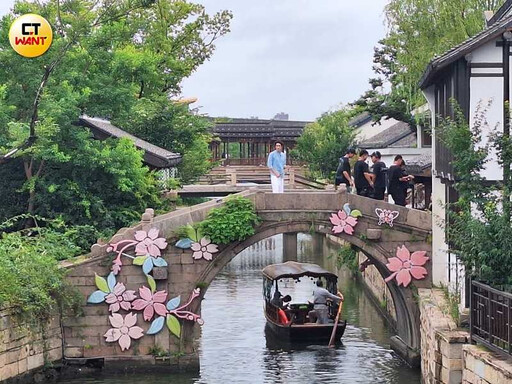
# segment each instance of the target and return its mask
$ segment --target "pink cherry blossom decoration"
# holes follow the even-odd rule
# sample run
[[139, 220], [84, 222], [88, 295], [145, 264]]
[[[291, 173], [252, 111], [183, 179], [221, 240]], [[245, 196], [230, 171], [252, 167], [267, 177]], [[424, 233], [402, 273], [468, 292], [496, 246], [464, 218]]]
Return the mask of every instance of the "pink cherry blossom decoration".
[[346, 234], [351, 235], [353, 234], [355, 225], [357, 224], [357, 218], [347, 215], [344, 211], [339, 211], [331, 215], [330, 220], [333, 225], [332, 231], [336, 234], [345, 232]]
[[135, 248], [135, 253], [138, 255], [149, 255], [156, 258], [156, 257], [161, 256], [161, 251], [167, 247], [167, 243], [165, 238], [158, 238], [159, 229], [153, 228], [146, 233], [146, 231], [136, 231], [134, 238], [138, 241], [138, 243]]
[[411, 254], [409, 250], [404, 245], [397, 248], [396, 256], [388, 259], [389, 263], [386, 265], [389, 271], [393, 273], [385, 279], [386, 283], [396, 277], [397, 284], [406, 287], [409, 285], [413, 278], [419, 280], [424, 279], [428, 273], [426, 269], [422, 266], [430, 259], [426, 255], [426, 251], [417, 251]]
[[135, 300], [132, 304], [132, 308], [135, 310], [144, 310], [143, 315], [145, 321], [150, 321], [153, 317], [155, 312], [161, 316], [165, 316], [168, 312], [166, 306], [164, 304], [167, 298], [167, 291], [158, 291], [153, 294], [148, 287], [142, 286], [139, 290], [140, 299]]
[[110, 304], [109, 311], [114, 312], [118, 312], [121, 308], [127, 311], [131, 310], [131, 304], [130, 302], [136, 299], [135, 291], [131, 290], [126, 290], [124, 283], [117, 283], [114, 287], [112, 292], [108, 294], [105, 298], [106, 303]]
[[106, 342], [114, 342], [118, 341], [122, 351], [129, 349], [131, 343], [131, 339], [140, 339], [143, 335], [143, 329], [135, 325], [137, 321], [137, 314], [129, 313], [123, 318], [119, 313], [114, 313], [108, 317], [113, 328], [109, 329], [105, 334]]
[[194, 252], [192, 258], [198, 260], [202, 258], [209, 261], [212, 260], [213, 255], [211, 254], [218, 252], [218, 245], [211, 243], [210, 239], [206, 237], [202, 237], [200, 241], [192, 244], [191, 248]]

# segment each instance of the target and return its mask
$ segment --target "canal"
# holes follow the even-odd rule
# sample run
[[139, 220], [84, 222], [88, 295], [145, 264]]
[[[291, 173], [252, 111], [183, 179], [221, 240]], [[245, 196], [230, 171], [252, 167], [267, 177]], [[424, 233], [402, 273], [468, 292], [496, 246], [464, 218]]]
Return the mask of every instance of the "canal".
[[[282, 262], [288, 255], [283, 255], [282, 234], [261, 241], [241, 253], [226, 266], [209, 287], [202, 305], [202, 316], [205, 321], [199, 346], [201, 366], [199, 374], [161, 375], [123, 375], [108, 377], [103, 376], [60, 381], [67, 384], [88, 383], [117, 384], [218, 383], [368, 383], [413, 384], [420, 383], [420, 370], [410, 368], [389, 349], [390, 334], [383, 319], [364, 293], [360, 283], [353, 279], [348, 271], [341, 269], [339, 287], [345, 297], [342, 316], [349, 323], [341, 343], [331, 350], [325, 345], [283, 345], [275, 342], [271, 334], [266, 334], [263, 310], [261, 269], [267, 265]], [[308, 234], [298, 234], [297, 261], [318, 264], [329, 270], [336, 268], [335, 247]], [[303, 278], [298, 285], [292, 283], [280, 285], [283, 294], [289, 293], [295, 301], [311, 296], [313, 282]]]

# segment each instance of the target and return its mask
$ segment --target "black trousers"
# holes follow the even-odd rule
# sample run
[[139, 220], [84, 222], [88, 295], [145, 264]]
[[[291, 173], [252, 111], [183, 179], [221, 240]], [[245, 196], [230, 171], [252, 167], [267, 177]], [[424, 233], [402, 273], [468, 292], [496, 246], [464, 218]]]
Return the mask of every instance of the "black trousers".
[[385, 191], [385, 187], [375, 187], [373, 193], [371, 197], [377, 200], [384, 200]]
[[359, 195], [365, 197], [370, 197], [373, 192], [373, 189], [370, 187], [361, 187], [363, 188], [356, 187], [357, 195]]
[[391, 195], [396, 205], [405, 206], [406, 204], [406, 196], [405, 191], [399, 190], [400, 191], [395, 191], [391, 193]]

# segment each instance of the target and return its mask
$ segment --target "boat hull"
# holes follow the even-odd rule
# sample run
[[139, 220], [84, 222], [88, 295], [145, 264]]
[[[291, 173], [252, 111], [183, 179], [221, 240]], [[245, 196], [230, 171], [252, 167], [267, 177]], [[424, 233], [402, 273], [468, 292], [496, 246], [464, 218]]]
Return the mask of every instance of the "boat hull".
[[[324, 324], [317, 324], [313, 323], [285, 325], [276, 323], [266, 316], [268, 329], [272, 331], [279, 340], [290, 342], [309, 342], [313, 343], [317, 341], [322, 342], [329, 341], [334, 327], [334, 323]], [[338, 324], [336, 331], [335, 341], [339, 341], [345, 332], [346, 324], [346, 320], [340, 320]]]

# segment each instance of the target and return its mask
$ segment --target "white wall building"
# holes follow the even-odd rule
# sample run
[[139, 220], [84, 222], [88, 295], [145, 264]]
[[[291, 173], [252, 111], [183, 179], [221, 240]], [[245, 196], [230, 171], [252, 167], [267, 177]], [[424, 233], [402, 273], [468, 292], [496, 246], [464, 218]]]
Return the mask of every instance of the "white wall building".
[[[484, 138], [494, 129], [504, 130], [505, 103], [510, 99], [511, 80], [510, 49], [512, 42], [512, 0], [508, 0], [494, 16], [487, 21], [487, 29], [455, 47], [431, 62], [425, 72], [420, 85], [428, 101], [432, 115], [434, 137], [432, 150], [433, 156], [433, 283], [457, 286], [464, 293], [465, 283], [456, 258], [448, 252], [445, 233], [446, 213], [444, 203], [456, 201], [458, 197], [453, 187], [454, 179], [450, 152], [435, 138], [435, 127], [441, 117], [454, 117], [454, 111], [450, 101], [452, 98], [457, 101], [470, 125], [474, 124], [475, 114], [480, 104], [486, 108], [485, 116], [488, 123], [483, 134]], [[482, 174], [488, 181], [497, 181], [502, 179], [502, 170], [496, 159], [496, 153], [491, 150], [488, 156], [488, 162]]]

